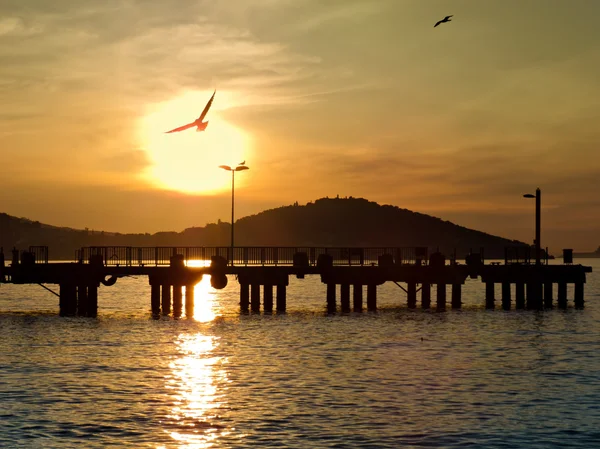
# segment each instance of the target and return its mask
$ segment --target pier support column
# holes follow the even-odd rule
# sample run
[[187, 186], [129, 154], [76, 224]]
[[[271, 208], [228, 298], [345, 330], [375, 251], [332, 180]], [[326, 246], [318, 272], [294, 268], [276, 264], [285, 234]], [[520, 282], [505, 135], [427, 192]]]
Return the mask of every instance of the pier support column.
[[495, 286], [493, 282], [486, 282], [486, 289], [485, 298], [486, 308], [491, 309], [495, 308]]
[[[156, 283], [151, 283], [151, 307], [152, 315], [155, 319], [159, 318], [161, 309], [160, 304], [160, 284]], [[88, 291], [88, 297], [91, 296], [91, 285]]]
[[187, 284], [185, 290], [185, 309], [187, 318], [191, 318], [194, 316], [195, 300], [195, 285], [191, 284]]
[[527, 305], [527, 309], [534, 310], [541, 309], [542, 301], [541, 295], [542, 293], [541, 284], [537, 282], [532, 281], [527, 283], [526, 289], [527, 299], [526, 297]]
[[327, 303], [327, 312], [331, 314], [332, 313], [336, 313], [336, 284], [332, 283], [328, 283], [327, 286], [327, 291], [326, 295]]
[[276, 309], [277, 313], [285, 313], [286, 311], [286, 289], [287, 289], [286, 285], [277, 285], [276, 298]]
[[73, 284], [59, 284], [59, 312], [60, 316], [75, 316], [77, 309], [77, 295], [76, 286]]
[[368, 311], [376, 311], [377, 309], [377, 285], [375, 284], [371, 284], [367, 285], [367, 307]]
[[88, 304], [87, 317], [97, 317], [98, 309], [98, 284], [88, 285]]
[[457, 309], [461, 308], [462, 304], [462, 296], [461, 298], [462, 292], [462, 285], [460, 284], [452, 284], [452, 293], [451, 302], [452, 308]]
[[567, 308], [567, 284], [564, 282], [559, 282], [558, 285], [558, 307], [563, 308]]
[[183, 294], [181, 285], [173, 285], [173, 317], [180, 318], [182, 314], [183, 304]]
[[429, 309], [431, 305], [431, 284], [428, 282], [422, 284], [421, 293], [421, 304], [423, 309]]
[[520, 282], [519, 282], [515, 284], [515, 293], [516, 309], [524, 309], [525, 305], [525, 287], [524, 283]]
[[87, 285], [79, 285], [77, 288], [77, 315], [83, 317], [87, 316], [88, 297], [87, 292]]
[[414, 282], [408, 282], [407, 285], [407, 302], [408, 308], [416, 308], [417, 297], [416, 288], [416, 283]]
[[584, 306], [584, 285], [582, 282], [578, 282], [575, 284], [574, 299], [575, 307], [578, 308], [583, 308]]
[[506, 282], [503, 282], [501, 287], [502, 305], [503, 310], [510, 310], [511, 306], [511, 288], [510, 283]]
[[360, 284], [355, 284], [353, 287], [353, 311], [356, 312], [362, 312], [363, 310], [363, 286]]
[[340, 288], [341, 304], [341, 309], [342, 313], [346, 313], [350, 312], [350, 285], [348, 284], [342, 284]]
[[446, 307], [446, 284], [437, 284], [436, 290], [437, 302], [437, 308], [443, 311]]
[[273, 285], [264, 285], [263, 288], [263, 309], [265, 313], [272, 313], [273, 311]]
[[260, 311], [260, 284], [251, 284], [250, 288], [251, 290], [251, 311], [254, 313], [259, 313]]
[[161, 301], [162, 315], [164, 316], [168, 316], [171, 312], [171, 286], [168, 284], [163, 284], [161, 288], [162, 290], [162, 303]]
[[549, 309], [553, 307], [553, 287], [552, 282], [547, 282], [545, 283], [544, 284], [544, 307]]
[[249, 311], [250, 297], [250, 288], [249, 284], [243, 283], [241, 284], [240, 285], [240, 309], [241, 313], [248, 313]]

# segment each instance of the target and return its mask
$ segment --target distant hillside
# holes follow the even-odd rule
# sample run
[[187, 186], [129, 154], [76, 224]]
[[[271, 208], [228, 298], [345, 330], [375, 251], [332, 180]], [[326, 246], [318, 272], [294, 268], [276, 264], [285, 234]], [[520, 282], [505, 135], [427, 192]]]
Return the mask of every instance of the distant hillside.
[[[392, 206], [379, 204], [363, 199], [351, 198], [323, 198], [307, 204], [280, 207], [239, 219], [235, 225], [236, 246], [424, 246], [450, 254], [456, 249], [458, 257], [464, 257], [471, 247], [475, 252], [484, 246], [486, 258], [504, 258], [504, 246], [525, 244], [462, 227], [441, 219]], [[125, 234], [54, 227], [26, 219], [0, 214], [0, 244], [6, 252], [14, 246], [25, 250], [31, 245], [48, 245], [51, 258], [73, 260], [76, 249], [85, 246], [228, 246], [230, 237], [230, 223], [220, 222], [187, 229], [182, 232], [161, 232], [153, 234]]]
[[573, 253], [573, 257], [580, 258], [600, 258], [600, 246], [595, 250], [597, 251], [586, 253], [587, 252]]

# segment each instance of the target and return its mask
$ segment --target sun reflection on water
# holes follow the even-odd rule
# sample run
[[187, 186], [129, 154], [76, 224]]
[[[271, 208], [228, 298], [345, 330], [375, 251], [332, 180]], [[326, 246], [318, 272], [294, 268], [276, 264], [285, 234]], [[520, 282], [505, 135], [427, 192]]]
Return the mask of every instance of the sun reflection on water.
[[164, 430], [183, 448], [192, 448], [196, 449], [212, 447], [218, 438], [228, 435], [231, 431], [221, 421], [218, 411], [225, 403], [225, 392], [228, 381], [227, 373], [223, 367], [227, 360], [216, 354], [219, 343], [217, 337], [200, 334], [194, 335], [180, 335], [176, 341], [181, 357], [169, 364], [173, 374], [167, 379], [167, 388], [173, 391], [173, 406], [167, 420], [168, 427]]

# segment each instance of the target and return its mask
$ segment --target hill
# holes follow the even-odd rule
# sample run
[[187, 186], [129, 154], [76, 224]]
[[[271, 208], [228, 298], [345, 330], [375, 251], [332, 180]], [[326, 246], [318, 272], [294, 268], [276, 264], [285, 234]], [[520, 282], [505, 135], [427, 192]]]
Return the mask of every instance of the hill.
[[[463, 257], [472, 247], [475, 252], [484, 246], [486, 258], [504, 258], [504, 246], [526, 244], [470, 229], [427, 215], [388, 205], [380, 205], [362, 198], [324, 198], [302, 205], [283, 206], [237, 220], [235, 228], [237, 246], [424, 246], [450, 254], [456, 249], [458, 257]], [[0, 214], [0, 244], [6, 251], [14, 246], [23, 250], [32, 245], [48, 245], [51, 259], [73, 260], [76, 249], [85, 246], [228, 246], [230, 242], [230, 224], [225, 222], [211, 223], [203, 227], [188, 228], [181, 232], [160, 232], [153, 234], [126, 234], [55, 227], [27, 219]]]

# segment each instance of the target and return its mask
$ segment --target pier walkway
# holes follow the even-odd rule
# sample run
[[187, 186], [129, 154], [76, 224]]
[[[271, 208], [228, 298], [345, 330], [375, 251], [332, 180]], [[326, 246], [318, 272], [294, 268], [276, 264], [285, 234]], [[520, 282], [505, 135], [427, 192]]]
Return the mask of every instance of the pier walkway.
[[[240, 312], [266, 312], [286, 312], [288, 276], [295, 276], [301, 279], [308, 275], [318, 275], [326, 287], [326, 308], [329, 313], [338, 312], [337, 293], [339, 289], [341, 312], [363, 311], [363, 286], [367, 287], [366, 310], [377, 310], [377, 286], [393, 281], [406, 295], [408, 308], [417, 306], [417, 293], [420, 293], [421, 307], [430, 309], [432, 285], [436, 287], [436, 308], [446, 308], [448, 285], [451, 291], [451, 308], [461, 308], [461, 289], [467, 278], [480, 278], [485, 285], [485, 304], [489, 309], [495, 306], [495, 284], [501, 284], [502, 308], [509, 310], [512, 304], [511, 283], [515, 286], [514, 308], [540, 309], [553, 307], [554, 295], [553, 284], [557, 285], [557, 303], [559, 307], [567, 307], [567, 284], [574, 284], [574, 305], [583, 308], [586, 273], [592, 272], [591, 267], [570, 264], [552, 265], [531, 263], [530, 248], [506, 248], [504, 263], [485, 263], [482, 251], [467, 255], [464, 263], [459, 263], [454, 255], [449, 260], [443, 254], [419, 247], [342, 248], [334, 247], [84, 247], [76, 251], [74, 262], [49, 263], [48, 247], [32, 246], [26, 251], [13, 250], [11, 263], [6, 265], [4, 255], [0, 253], [0, 283], [25, 284], [39, 284], [52, 291], [46, 284], [59, 285], [59, 310], [61, 315], [97, 316], [98, 307], [98, 290], [100, 286], [113, 286], [119, 278], [134, 275], [148, 276], [151, 289], [150, 308], [154, 317], [165, 315], [182, 316], [184, 290], [186, 315], [193, 311], [193, 287], [206, 275], [210, 275], [212, 287], [223, 290], [232, 274], [240, 285]], [[351, 304], [350, 297], [351, 286], [353, 291]]]

